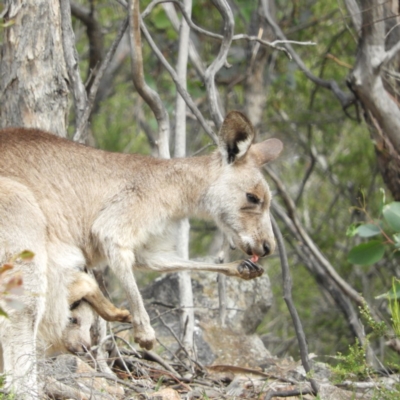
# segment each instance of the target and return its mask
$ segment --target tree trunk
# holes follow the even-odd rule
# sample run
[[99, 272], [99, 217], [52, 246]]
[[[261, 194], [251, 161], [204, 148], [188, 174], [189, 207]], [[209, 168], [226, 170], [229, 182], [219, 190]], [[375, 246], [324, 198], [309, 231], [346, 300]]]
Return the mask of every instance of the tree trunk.
[[[179, 273], [179, 287], [181, 315], [182, 342], [189, 354], [193, 355], [194, 347], [194, 322], [193, 297], [191, 275], [189, 271], [183, 271]], [[186, 157], [186, 104], [183, 98], [177, 93], [175, 112], [176, 127], [175, 130], [175, 157]], [[187, 74], [187, 65], [189, 53], [189, 42], [190, 28], [184, 19], [182, 18], [180, 29], [178, 60], [176, 70], [181, 83], [186, 90]], [[179, 231], [177, 237], [177, 244], [178, 254], [185, 259], [189, 259], [189, 237], [190, 225], [188, 219], [183, 219], [179, 225]], [[184, 0], [184, 5], [189, 15], [191, 15], [192, 4], [192, 0]]]
[[7, 0], [5, 6], [6, 12], [4, 18], [4, 42], [1, 53], [0, 74], [0, 97], [1, 101], [0, 114], [0, 127], [19, 126], [40, 128], [62, 136], [66, 136], [68, 109], [68, 76], [64, 59], [60, 21], [60, 8], [58, 0], [38, 0], [29, 2], [21, 0]]
[[362, 22], [358, 53], [354, 69], [349, 77], [349, 83], [353, 91], [364, 108], [364, 115], [372, 130], [372, 136], [376, 150], [379, 168], [384, 180], [395, 199], [400, 201], [400, 103], [391, 93], [391, 89], [385, 81], [389, 81], [384, 77], [387, 63], [397, 54], [393, 50], [396, 44], [386, 52], [385, 45], [386, 34], [385, 17], [386, 5], [376, 0], [365, 0], [361, 5]]
[[[245, 88], [245, 113], [256, 128], [262, 121], [262, 117], [266, 106], [269, 83], [267, 80], [268, 76], [265, 72], [268, 63], [274, 63], [274, 57], [271, 57], [271, 61], [268, 61], [273, 52], [269, 49], [261, 46], [256, 42], [248, 44], [248, 53], [249, 65], [246, 73]], [[258, 36], [264, 40], [271, 41], [276, 38], [268, 23], [262, 16], [261, 4], [253, 15], [249, 35]], [[274, 1], [269, 1], [270, 14], [275, 18], [276, 9]], [[269, 67], [267, 71], [269, 72]]]

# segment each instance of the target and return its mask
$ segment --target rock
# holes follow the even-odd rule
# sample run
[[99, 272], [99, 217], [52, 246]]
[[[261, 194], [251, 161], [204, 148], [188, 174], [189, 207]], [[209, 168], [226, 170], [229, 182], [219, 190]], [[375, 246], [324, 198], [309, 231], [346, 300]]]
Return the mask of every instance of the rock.
[[372, 399], [373, 395], [373, 391], [370, 393], [358, 393], [354, 391], [344, 390], [335, 386], [331, 384], [322, 384], [319, 388], [319, 397], [323, 400], [354, 400], [358, 399], [363, 400], [367, 400]]
[[[269, 279], [266, 274], [254, 280], [246, 281], [240, 279], [227, 277], [226, 282], [227, 307], [226, 320], [226, 326], [222, 327], [219, 323], [219, 303], [217, 275], [206, 272], [197, 272], [191, 274], [194, 300], [195, 324], [194, 337], [198, 360], [203, 364], [208, 365], [214, 362], [222, 362], [222, 353], [226, 362], [242, 363], [253, 366], [269, 355], [258, 336], [253, 333], [271, 306], [272, 302], [272, 293]], [[178, 274], [168, 274], [160, 277], [142, 291], [146, 306], [159, 340], [172, 351], [178, 350], [179, 346], [171, 333], [171, 329], [177, 337], [181, 337], [180, 326], [178, 278]]]
[[56, 394], [60, 397], [60, 393], [69, 394], [69, 397], [81, 399], [109, 399], [111, 400], [124, 399], [125, 395], [124, 389], [112, 380], [97, 376], [96, 371], [78, 357], [68, 354], [64, 354], [50, 360], [47, 360], [39, 366], [39, 373], [43, 378], [46, 392]]
[[157, 400], [181, 400], [181, 397], [178, 392], [170, 388], [165, 388], [158, 391], [147, 396], [148, 399]]

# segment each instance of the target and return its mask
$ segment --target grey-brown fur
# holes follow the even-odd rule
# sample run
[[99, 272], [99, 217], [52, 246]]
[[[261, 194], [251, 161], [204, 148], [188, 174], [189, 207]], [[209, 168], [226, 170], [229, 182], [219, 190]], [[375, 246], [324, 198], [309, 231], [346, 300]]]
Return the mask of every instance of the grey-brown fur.
[[[8, 349], [9, 370], [29, 374], [30, 384], [34, 385], [34, 372], [27, 373], [27, 363], [20, 365], [21, 353], [12, 337], [5, 332], [19, 330], [30, 339], [22, 351], [34, 357], [34, 345], [38, 323], [42, 320], [52, 321], [54, 328], [47, 335], [59, 335], [63, 328], [67, 302], [68, 270], [84, 265], [91, 267], [108, 264], [119, 279], [129, 303], [136, 342], [146, 348], [152, 348], [155, 338], [131, 269], [151, 269], [160, 271], [203, 270], [219, 272], [245, 279], [252, 279], [262, 274], [263, 269], [249, 260], [216, 265], [180, 259], [173, 251], [173, 240], [176, 224], [179, 219], [191, 215], [212, 218], [228, 237], [231, 244], [240, 248], [255, 260], [274, 251], [275, 245], [269, 216], [270, 192], [260, 170], [262, 165], [276, 158], [282, 150], [282, 143], [275, 138], [253, 145], [254, 131], [246, 117], [236, 111], [227, 116], [222, 128], [218, 149], [210, 155], [192, 158], [164, 160], [138, 155], [110, 153], [77, 144], [37, 130], [16, 128], [0, 131], [0, 261], [27, 248], [35, 252], [35, 258], [26, 265], [22, 262], [15, 267], [23, 273], [24, 283], [38, 293], [34, 296], [27, 294], [24, 299], [25, 310], [12, 312], [6, 329], [0, 329], [1, 340]], [[7, 197], [1, 195], [5, 190], [19, 201], [8, 208]], [[237, 147], [233, 158], [226, 150]]]

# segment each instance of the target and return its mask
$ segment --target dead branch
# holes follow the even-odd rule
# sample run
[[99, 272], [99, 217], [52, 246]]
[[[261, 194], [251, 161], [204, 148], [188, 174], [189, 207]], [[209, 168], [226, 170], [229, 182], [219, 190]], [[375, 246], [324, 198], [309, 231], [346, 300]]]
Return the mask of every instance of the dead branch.
[[62, 41], [65, 59], [68, 71], [68, 74], [72, 88], [72, 93], [74, 98], [75, 112], [75, 126], [77, 127], [81, 125], [84, 117], [84, 112], [87, 105], [87, 94], [79, 72], [79, 63], [78, 56], [75, 45], [75, 37], [71, 23], [71, 9], [69, 0], [60, 0], [61, 25], [62, 35]]
[[[188, 14], [179, 0], [155, 0], [150, 3], [142, 13], [142, 17], [143, 19], [147, 17], [156, 5], [164, 3], [172, 3], [177, 5], [180, 9], [183, 17], [186, 21], [192, 30], [197, 32], [208, 37], [219, 40], [224, 40], [224, 36], [206, 30], [198, 26], [193, 22]], [[240, 40], [253, 41], [276, 50], [284, 52], [291, 60], [291, 55], [287, 49], [278, 45], [288, 43], [300, 45], [315, 45], [315, 42], [303, 42], [287, 40], [276, 40], [272, 42], [267, 41], [255, 36], [244, 34], [239, 34], [232, 36], [232, 41]]]
[[[205, 67], [203, 62], [200, 56], [192, 39], [189, 36], [189, 56], [191, 63], [194, 67], [196, 69], [197, 73], [202, 80], [204, 76]], [[179, 32], [180, 25], [180, 21], [177, 13], [172, 3], [168, 2], [163, 4], [163, 8], [171, 22], [176, 32]], [[186, 18], [186, 23], [190, 26]]]
[[224, 112], [221, 111], [222, 107], [215, 84], [215, 75], [226, 63], [228, 52], [231, 45], [234, 29], [234, 20], [232, 10], [226, 0], [214, 0], [213, 2], [223, 18], [224, 28], [223, 27], [224, 34], [219, 52], [217, 56], [206, 70], [204, 75], [204, 79], [207, 90], [207, 95], [209, 103], [210, 111], [211, 116], [218, 130], [222, 124]]
[[[311, 368], [308, 356], [308, 347], [302, 324], [292, 299], [292, 281], [285, 248], [283, 238], [279, 228], [273, 216], [271, 214], [271, 220], [274, 234], [276, 238], [279, 250], [282, 272], [284, 295], [284, 299], [291, 315], [296, 334], [298, 341], [302, 364], [307, 374], [311, 371]], [[315, 394], [317, 394], [319, 389], [318, 385], [314, 379], [310, 377], [309, 380]]]
[[120, 28], [117, 34], [117, 36], [107, 53], [95, 75], [94, 80], [89, 92], [88, 99], [84, 112], [77, 126], [73, 139], [75, 141], [82, 142], [86, 142], [88, 133], [87, 130], [89, 120], [93, 107], [99, 85], [104, 73], [111, 61], [128, 25], [128, 19], [125, 19]]
[[287, 209], [290, 217], [303, 243], [308, 247], [310, 251], [324, 269], [325, 271], [347, 296], [353, 300], [358, 306], [363, 306], [365, 301], [363, 297], [357, 292], [342, 278], [339, 275], [334, 268], [319, 250], [314, 242], [303, 228], [297, 216], [295, 204], [289, 195], [282, 182], [268, 165], [265, 169], [277, 187], [279, 192], [281, 195]]
[[132, 69], [132, 78], [134, 85], [140, 96], [144, 99], [151, 109], [158, 123], [158, 131], [159, 131], [157, 143], [160, 157], [165, 158], [170, 158], [169, 145], [170, 130], [168, 114], [158, 94], [146, 84], [144, 77], [142, 47], [141, 32], [140, 33], [141, 21], [139, 4], [139, 0], [131, 0], [128, 2], [129, 22], [129, 32], [131, 49]]
[[71, 11], [72, 15], [81, 21], [85, 25], [86, 29], [87, 36], [89, 41], [89, 57], [88, 76], [90, 77], [86, 85], [87, 90], [89, 90], [93, 82], [94, 77], [91, 71], [94, 71], [103, 58], [103, 37], [100, 24], [94, 16], [93, 2], [90, 2], [91, 8], [92, 9], [88, 9], [81, 5], [71, 1]]
[[261, 2], [265, 18], [270, 25], [278, 39], [284, 41], [282, 45], [287, 49], [293, 59], [300, 69], [306, 76], [310, 80], [316, 84], [327, 89], [331, 90], [341, 103], [343, 109], [346, 109], [349, 105], [353, 103], [355, 99], [353, 93], [346, 93], [342, 91], [336, 81], [330, 80], [328, 81], [320, 78], [311, 73], [305, 65], [302, 60], [289, 43], [286, 42], [286, 38], [282, 31], [270, 14], [268, 5], [267, 0], [261, 0]]
[[143, 355], [149, 360], [155, 361], [176, 377], [180, 378], [181, 377], [179, 373], [168, 363], [161, 357], [153, 351], [149, 350], [143, 350]]
[[264, 398], [264, 400], [270, 400], [275, 397], [288, 397], [301, 396], [308, 394], [314, 394], [314, 391], [310, 389], [300, 389], [302, 390], [295, 389], [297, 390], [277, 391], [272, 391], [268, 392]]
[[360, 323], [358, 315], [348, 296], [342, 290], [325, 272], [318, 261], [314, 256], [307, 246], [304, 246], [301, 236], [298, 233], [295, 226], [290, 218], [276, 202], [272, 202], [272, 209], [275, 213], [285, 225], [298, 243], [302, 243], [302, 245], [292, 245], [298, 256], [304, 263], [311, 273], [317, 277], [321, 281], [323, 286], [334, 300], [342, 311], [346, 318], [352, 333], [359, 339], [360, 343], [365, 343], [365, 333], [362, 324]]
[[174, 82], [179, 93], [185, 101], [188, 106], [193, 113], [196, 117], [206, 133], [210, 136], [214, 143], [217, 143], [217, 137], [206, 120], [204, 118], [188, 92], [184, 89], [180, 83], [177, 75], [175, 71], [172, 67], [168, 62], [151, 37], [144, 23], [142, 21], [141, 28], [145, 37], [153, 51], [157, 57], [171, 76]]

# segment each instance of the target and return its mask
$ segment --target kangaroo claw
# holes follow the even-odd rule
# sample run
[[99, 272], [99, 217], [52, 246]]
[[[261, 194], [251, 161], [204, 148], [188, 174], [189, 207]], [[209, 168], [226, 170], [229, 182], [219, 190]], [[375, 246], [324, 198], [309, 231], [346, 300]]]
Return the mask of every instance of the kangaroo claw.
[[252, 262], [252, 261], [248, 259], [243, 261], [242, 261], [237, 268], [241, 278], [245, 280], [250, 280], [258, 277], [261, 276], [264, 272], [263, 268], [262, 268], [258, 265]]

